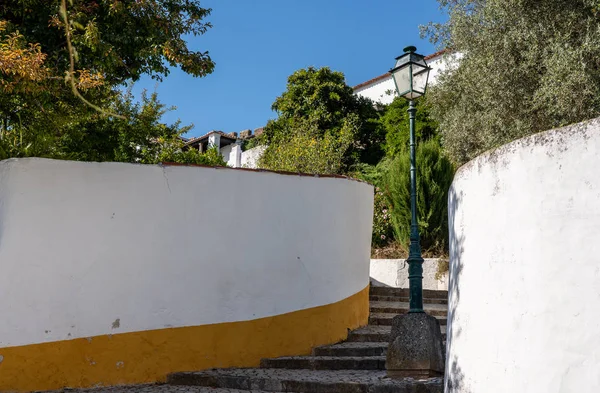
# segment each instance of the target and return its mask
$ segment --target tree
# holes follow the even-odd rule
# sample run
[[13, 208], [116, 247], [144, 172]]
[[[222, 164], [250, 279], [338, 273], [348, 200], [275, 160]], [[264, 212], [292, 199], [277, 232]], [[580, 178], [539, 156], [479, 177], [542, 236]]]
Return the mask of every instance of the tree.
[[[417, 208], [419, 228], [421, 237], [421, 244], [424, 250], [439, 253], [447, 252], [448, 244], [448, 217], [447, 210], [448, 192], [454, 176], [454, 168], [449, 159], [444, 155], [440, 146], [436, 140], [431, 139], [418, 145], [416, 152], [417, 170]], [[410, 174], [410, 152], [406, 150], [385, 164], [385, 172], [383, 180], [383, 192], [389, 207], [392, 227], [397, 241], [407, 247], [409, 243], [411, 219]]]
[[343, 160], [344, 156], [353, 142], [356, 129], [357, 116], [353, 115], [347, 118], [344, 125], [338, 130], [327, 130], [323, 133], [317, 125], [308, 121], [300, 121], [292, 128], [287, 129], [285, 134], [273, 139], [259, 160], [259, 166], [266, 169], [304, 173], [325, 174], [339, 174], [343, 168]]
[[455, 162], [463, 163], [486, 150], [530, 134], [595, 117], [600, 114], [600, 18], [598, 0], [437, 0], [450, 13], [447, 24], [431, 24], [423, 31], [437, 44], [462, 54], [462, 58], [453, 69], [441, 76], [437, 85], [433, 86], [428, 94], [433, 116], [440, 124], [444, 146]]
[[144, 91], [140, 102], [135, 102], [130, 91], [122, 94], [106, 108], [112, 112], [120, 114], [124, 118], [112, 118], [93, 111], [87, 116], [81, 119], [74, 118], [63, 126], [63, 132], [55, 135], [37, 132], [23, 127], [14, 127], [4, 130], [0, 142], [0, 159], [32, 156], [85, 161], [110, 161], [152, 164], [163, 162], [176, 162], [217, 166], [225, 166], [226, 164], [219, 152], [214, 149], [202, 153], [194, 149], [186, 149], [181, 136], [190, 130], [193, 126], [181, 126], [179, 121], [169, 125], [162, 122], [162, 116], [172, 108], [168, 108], [159, 101], [156, 93], [149, 95]]
[[[184, 71], [195, 76], [204, 76], [213, 71], [214, 64], [207, 52], [193, 51], [188, 48], [183, 36], [204, 34], [211, 25], [202, 21], [212, 10], [200, 7], [199, 0], [172, 0], [168, 1], [150, 0], [127, 1], [117, 0], [73, 0], [67, 8], [67, 14], [72, 43], [77, 52], [77, 68], [99, 73], [111, 85], [138, 80], [144, 73], [159, 78], [169, 73], [169, 66], [179, 66]], [[33, 0], [5, 0], [0, 6], [0, 14], [10, 30], [20, 32], [28, 43], [38, 43], [47, 57], [46, 65], [52, 75], [62, 77], [69, 69], [68, 44], [65, 35], [64, 20], [61, 16], [61, 1]]]
[[273, 151], [283, 152], [288, 150], [278, 146], [289, 143], [293, 138], [295, 143], [307, 138], [333, 144], [340, 143], [340, 148], [346, 146], [346, 135], [352, 135], [352, 141], [343, 152], [338, 171], [346, 171], [357, 162], [377, 163], [383, 155], [382, 147], [385, 135], [378, 123], [378, 113], [370, 100], [354, 95], [352, 88], [347, 85], [343, 73], [333, 71], [326, 67], [318, 69], [311, 67], [294, 72], [288, 79], [287, 90], [275, 100], [271, 108], [278, 113], [278, 119], [268, 122], [261, 141], [269, 145], [266, 152], [267, 157]]
[[[109, 160], [139, 159], [138, 153], [131, 153], [132, 141], [155, 141], [157, 127], [144, 128], [145, 116], [153, 105], [149, 100], [137, 109], [132, 106], [131, 97], [121, 94], [121, 88], [147, 74], [158, 80], [169, 73], [169, 67], [177, 66], [193, 76], [202, 77], [213, 71], [214, 64], [207, 52], [195, 51], [188, 48], [183, 36], [203, 34], [211, 25], [203, 21], [210, 13], [210, 9], [201, 8], [198, 0], [140, 0], [136, 1], [102, 0], [47, 1], [43, 0], [8, 0], [0, 3], [0, 144], [6, 156], [35, 156]], [[116, 154], [114, 142], [124, 143], [118, 149], [122, 153]], [[84, 103], [83, 99], [100, 108], [100, 112]], [[158, 121], [161, 116], [155, 111], [153, 120]]]
[[[401, 97], [396, 97], [393, 102], [385, 107], [384, 112], [380, 119], [381, 124], [385, 132], [386, 137], [385, 148], [386, 155], [390, 157], [394, 157], [401, 153], [406, 152], [409, 146], [410, 136], [408, 106], [408, 101]], [[416, 125], [416, 138], [417, 144], [432, 139], [439, 140], [438, 129], [437, 123], [430, 117], [429, 109], [423, 100], [417, 101]]]

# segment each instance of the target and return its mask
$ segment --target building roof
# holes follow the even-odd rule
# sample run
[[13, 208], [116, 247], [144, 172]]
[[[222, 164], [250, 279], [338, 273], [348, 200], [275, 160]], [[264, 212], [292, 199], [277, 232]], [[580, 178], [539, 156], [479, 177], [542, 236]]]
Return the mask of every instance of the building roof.
[[[364, 87], [369, 86], [375, 83], [386, 79], [390, 77], [392, 75], [388, 72], [384, 74], [383, 74], [364, 82], [357, 85], [353, 87], [353, 90], [358, 90]], [[444, 49], [432, 54], [425, 57], [425, 60], [430, 60], [439, 57], [448, 52], [448, 49]]]
[[192, 138], [185, 140], [185, 144], [188, 145], [195, 144], [204, 141], [204, 140], [209, 138], [210, 135], [215, 134], [219, 134], [222, 138], [226, 138], [234, 142], [237, 140], [237, 136], [230, 135], [220, 131], [213, 130], [202, 136]]

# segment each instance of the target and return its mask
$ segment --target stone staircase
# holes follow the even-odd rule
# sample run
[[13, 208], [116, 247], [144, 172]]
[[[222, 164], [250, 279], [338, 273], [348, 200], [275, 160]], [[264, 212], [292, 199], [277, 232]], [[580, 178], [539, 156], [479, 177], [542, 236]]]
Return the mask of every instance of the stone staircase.
[[[225, 390], [283, 392], [354, 393], [401, 393], [405, 392], [434, 393], [443, 393], [443, 378], [393, 380], [386, 377], [385, 363], [392, 319], [396, 314], [408, 313], [408, 290], [388, 287], [370, 287], [370, 316], [368, 325], [351, 332], [345, 342], [315, 348], [311, 356], [282, 357], [262, 360], [259, 369], [219, 369], [196, 372], [182, 372], [169, 375], [167, 383], [171, 386], [185, 386], [218, 393]], [[439, 319], [444, 340], [446, 335], [447, 307], [447, 291], [438, 291], [424, 290], [424, 310]]]

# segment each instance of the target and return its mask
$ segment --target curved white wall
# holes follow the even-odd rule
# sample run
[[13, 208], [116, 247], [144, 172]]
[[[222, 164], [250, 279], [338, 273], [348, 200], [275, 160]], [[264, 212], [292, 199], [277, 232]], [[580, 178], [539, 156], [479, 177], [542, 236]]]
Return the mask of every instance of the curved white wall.
[[446, 392], [496, 393], [515, 392], [539, 393], [600, 392], [600, 120], [596, 120], [531, 136], [482, 155], [461, 168], [456, 175], [450, 192], [449, 205], [451, 255]]
[[[220, 168], [71, 162], [40, 159], [15, 159], [0, 162], [0, 284], [2, 291], [0, 306], [0, 348], [150, 330], [254, 320], [332, 304], [362, 292], [368, 285], [373, 192], [370, 185], [345, 179], [287, 175]], [[368, 313], [366, 296], [359, 312]]]

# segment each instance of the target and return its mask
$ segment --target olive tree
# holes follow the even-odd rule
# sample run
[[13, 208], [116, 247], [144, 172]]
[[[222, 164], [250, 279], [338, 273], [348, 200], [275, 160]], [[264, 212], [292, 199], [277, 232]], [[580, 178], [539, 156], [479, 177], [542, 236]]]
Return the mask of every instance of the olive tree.
[[438, 83], [432, 87], [428, 95], [432, 116], [439, 124], [445, 149], [456, 163], [463, 163], [486, 150], [530, 134], [600, 116], [600, 17], [598, 0], [437, 0], [449, 15], [448, 23], [423, 26], [423, 32], [435, 43], [463, 56], [454, 66], [440, 76]]

